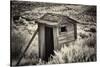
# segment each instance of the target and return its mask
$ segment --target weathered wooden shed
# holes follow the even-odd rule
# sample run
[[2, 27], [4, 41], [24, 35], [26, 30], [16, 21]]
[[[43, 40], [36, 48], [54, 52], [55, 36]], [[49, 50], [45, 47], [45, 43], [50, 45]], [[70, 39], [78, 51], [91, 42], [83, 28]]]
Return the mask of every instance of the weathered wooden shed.
[[49, 58], [51, 54], [54, 54], [54, 50], [59, 50], [63, 44], [74, 40], [77, 39], [77, 26], [76, 21], [72, 19], [67, 16], [65, 16], [57, 14], [48, 13], [46, 14], [42, 17], [41, 18], [36, 20], [36, 23], [38, 23], [38, 28], [39, 34], [38, 32], [39, 38], [39, 57], [44, 60], [47, 61], [48, 61], [48, 56]]

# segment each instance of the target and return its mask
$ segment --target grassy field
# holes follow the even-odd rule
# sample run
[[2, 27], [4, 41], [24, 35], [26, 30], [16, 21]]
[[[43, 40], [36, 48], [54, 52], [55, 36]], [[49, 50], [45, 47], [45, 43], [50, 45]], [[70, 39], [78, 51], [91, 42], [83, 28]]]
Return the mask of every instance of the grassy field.
[[11, 17], [12, 15], [11, 21], [12, 25], [11, 28], [12, 34], [11, 36], [12, 40], [11, 45], [11, 49], [14, 51], [11, 51], [13, 55], [11, 55], [12, 57], [12, 65], [15, 65], [18, 60], [18, 59], [30, 40], [34, 32], [37, 28], [37, 24], [35, 24], [35, 19], [42, 17], [45, 13], [52, 13], [65, 15], [70, 17], [78, 21], [80, 23], [77, 23], [77, 35], [78, 37], [76, 41], [69, 43], [65, 43], [64, 46], [62, 46], [61, 50], [57, 51], [54, 51], [55, 55], [50, 57], [48, 62], [46, 62], [38, 58], [38, 36], [37, 34], [34, 40], [26, 53], [21, 61], [20, 65], [33, 65], [50, 64], [68, 63], [84, 62], [95, 61], [96, 61], [96, 8], [95, 6], [79, 5], [73, 5], [57, 4], [58, 5], [54, 4], [39, 3], [29, 2], [18, 2], [14, 1], [16, 2], [11, 2]]

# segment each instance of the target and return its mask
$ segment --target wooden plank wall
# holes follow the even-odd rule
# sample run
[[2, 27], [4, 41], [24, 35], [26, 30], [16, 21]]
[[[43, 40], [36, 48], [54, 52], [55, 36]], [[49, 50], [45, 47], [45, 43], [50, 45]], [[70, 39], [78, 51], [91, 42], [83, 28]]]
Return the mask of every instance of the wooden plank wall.
[[61, 44], [71, 41], [75, 39], [74, 36], [74, 31], [70, 31], [72, 32], [69, 32], [63, 35], [58, 36], [58, 40], [59, 42], [57, 43]]

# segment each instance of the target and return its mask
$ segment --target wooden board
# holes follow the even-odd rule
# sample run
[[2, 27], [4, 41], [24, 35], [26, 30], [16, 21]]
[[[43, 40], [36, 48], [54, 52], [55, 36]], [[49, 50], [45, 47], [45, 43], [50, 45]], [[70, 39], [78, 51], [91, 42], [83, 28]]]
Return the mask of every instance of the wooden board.
[[58, 36], [58, 43], [60, 44], [65, 43], [71, 41], [75, 39], [74, 32], [73, 30], [72, 32], [71, 32]]
[[54, 46], [54, 50], [55, 50], [59, 49], [57, 48], [58, 44], [58, 37], [57, 39], [58, 32], [58, 28], [54, 27], [53, 28], [53, 34]]
[[46, 58], [45, 57], [45, 26], [43, 24], [39, 24], [41, 25], [38, 25], [39, 33], [38, 32], [39, 38], [39, 57], [42, 59]]

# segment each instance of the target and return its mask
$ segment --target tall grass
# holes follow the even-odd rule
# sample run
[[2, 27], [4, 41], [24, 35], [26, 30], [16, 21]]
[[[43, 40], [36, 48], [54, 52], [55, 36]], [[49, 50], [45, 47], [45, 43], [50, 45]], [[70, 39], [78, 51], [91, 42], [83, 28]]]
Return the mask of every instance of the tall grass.
[[19, 57], [22, 52], [22, 48], [25, 43], [24, 37], [19, 33], [14, 33], [10, 36], [12, 36], [11, 41], [11, 58], [14, 59], [18, 59]]
[[[92, 47], [90, 45], [92, 44], [92, 45], [93, 46], [93, 44], [95, 45], [96, 45], [95, 41], [96, 37], [95, 39], [93, 34], [93, 37], [89, 37], [86, 39], [77, 39], [75, 42], [68, 44], [70, 46], [66, 46], [66, 44], [62, 47], [60, 51], [54, 51], [55, 55], [56, 56], [50, 56], [52, 57], [48, 59], [50, 60], [45, 64], [55, 64], [70, 63], [81, 62], [85, 62], [96, 61], [96, 51], [95, 47]], [[42, 65], [42, 60], [41, 63]]]

